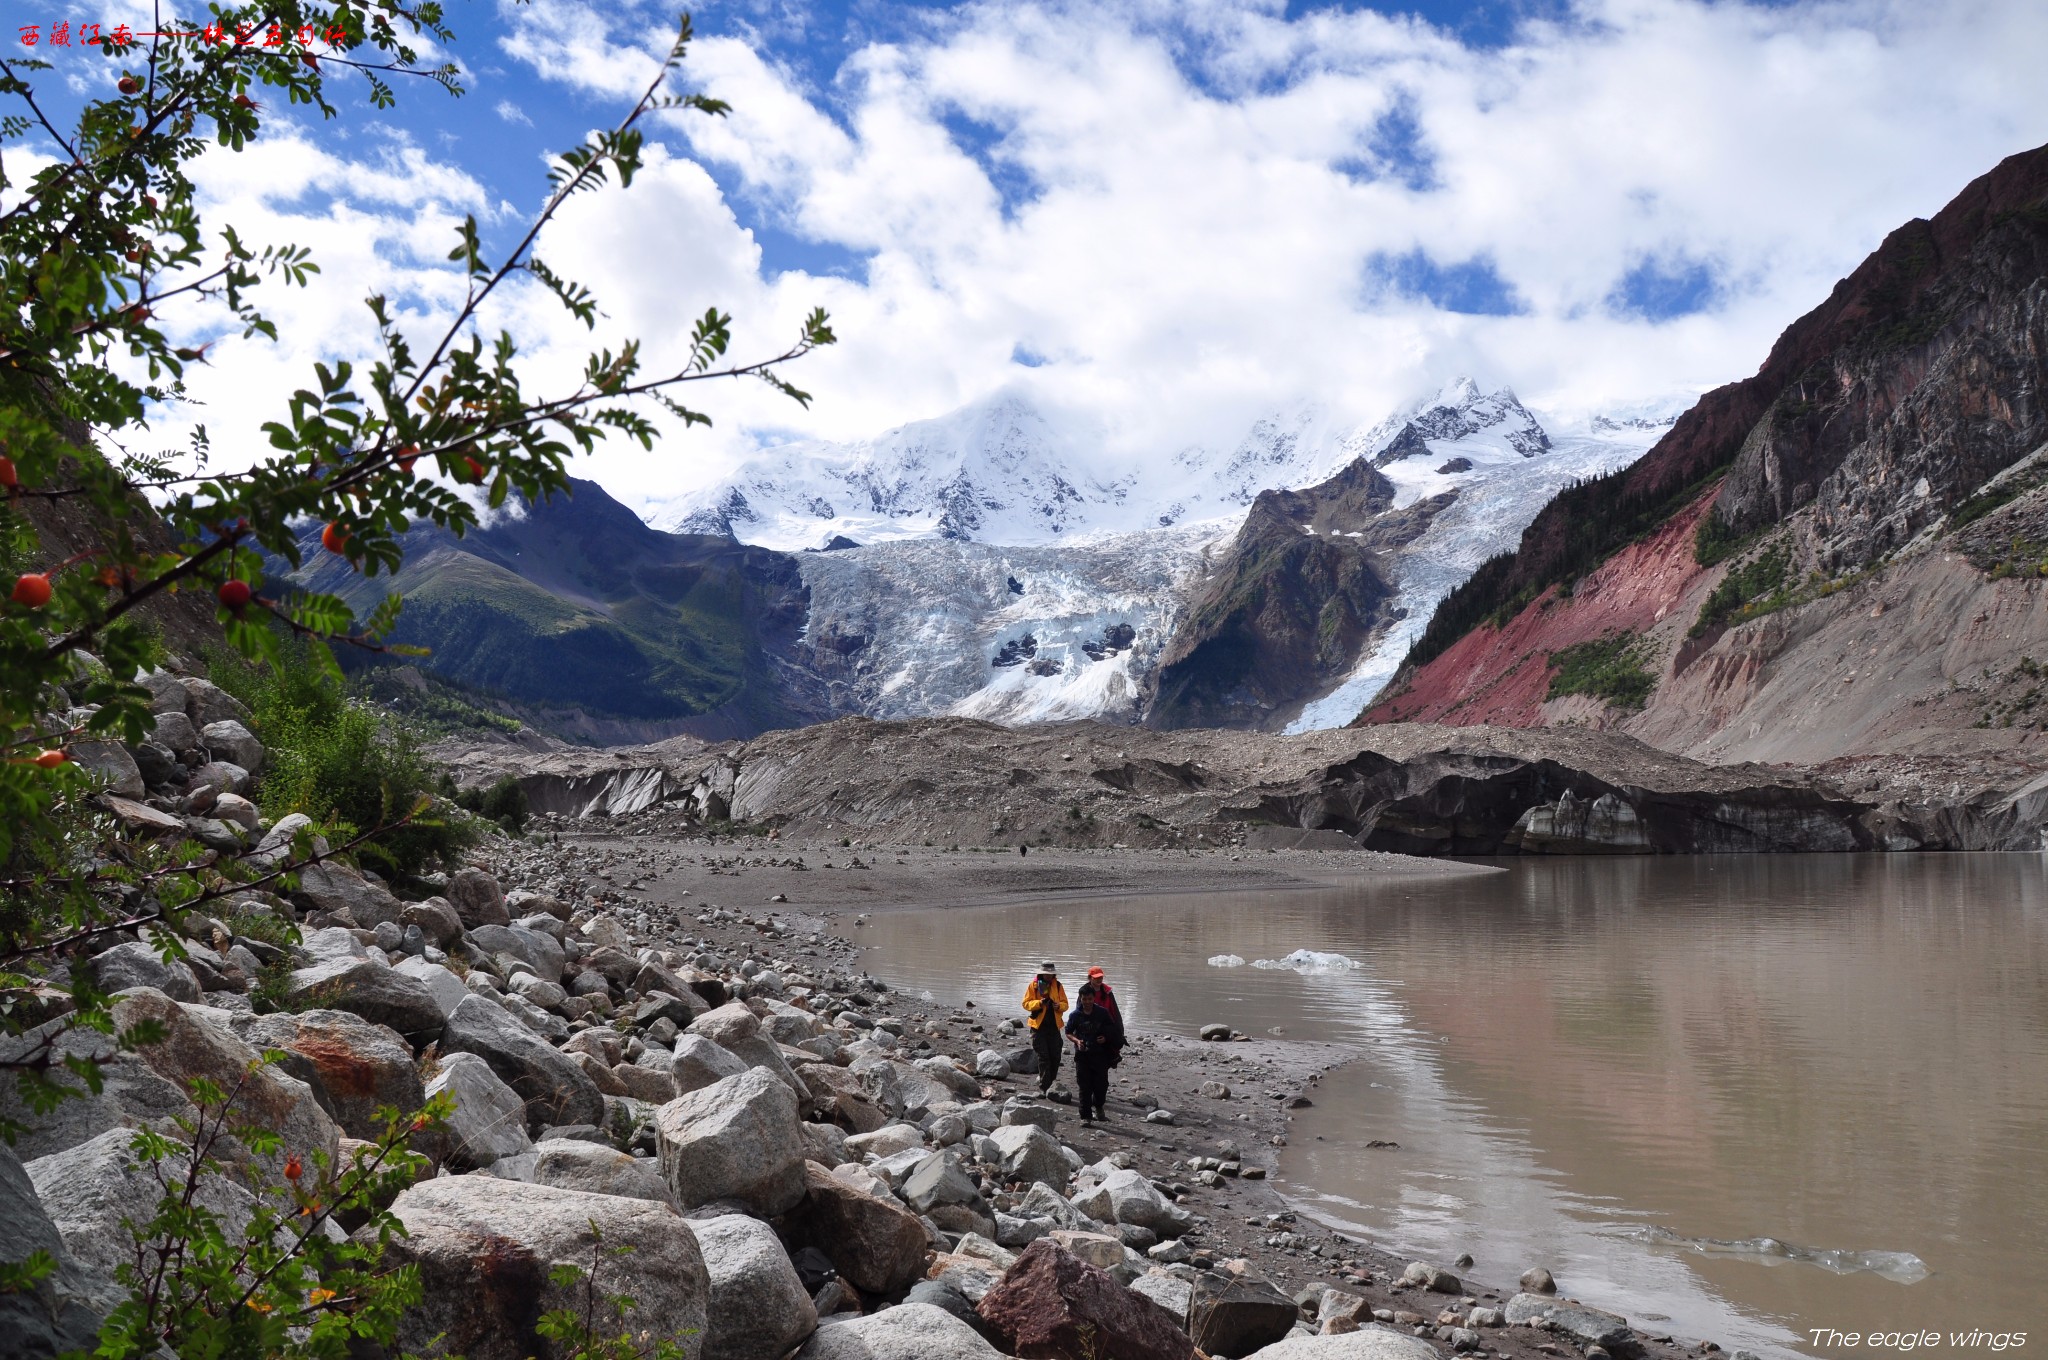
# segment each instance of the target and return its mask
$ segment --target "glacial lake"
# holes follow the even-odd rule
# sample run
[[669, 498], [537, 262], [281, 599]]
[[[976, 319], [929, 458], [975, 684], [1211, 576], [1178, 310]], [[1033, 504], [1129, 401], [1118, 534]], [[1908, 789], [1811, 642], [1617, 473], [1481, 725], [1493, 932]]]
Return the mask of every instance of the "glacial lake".
[[[1814, 1343], [1809, 1330], [2026, 1332], [2033, 1347], [2048, 1344], [2048, 863], [2041, 855], [1933, 854], [1511, 860], [1500, 874], [1295, 891], [1140, 897], [877, 914], [858, 934], [870, 972], [894, 985], [1010, 1015], [1037, 959], [1053, 956], [1071, 976], [1102, 963], [1133, 1023], [1190, 1036], [1206, 1021], [1339, 1045], [1356, 1059], [1325, 1077], [1293, 1124], [1278, 1179], [1298, 1207], [1325, 1223], [1444, 1263], [1469, 1250], [1475, 1278], [1510, 1287], [1526, 1264], [1550, 1266], [1564, 1291], [1651, 1330], [1782, 1354], [1869, 1354]], [[1359, 966], [1326, 971], [1210, 966], [1211, 956], [1277, 961], [1300, 949], [1342, 954]]]

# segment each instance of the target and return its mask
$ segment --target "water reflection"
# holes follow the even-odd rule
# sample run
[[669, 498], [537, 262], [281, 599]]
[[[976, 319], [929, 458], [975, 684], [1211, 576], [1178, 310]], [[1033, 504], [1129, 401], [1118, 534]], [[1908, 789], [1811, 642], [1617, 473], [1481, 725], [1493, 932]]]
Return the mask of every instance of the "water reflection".
[[[2036, 855], [1738, 857], [1512, 862], [1501, 875], [1309, 892], [1124, 900], [878, 916], [868, 933], [876, 975], [1010, 1012], [1037, 958], [1105, 965], [1134, 1020], [1187, 1034], [1211, 1020], [1357, 1050], [1361, 1060], [1328, 1079], [1297, 1123], [1282, 1171], [1287, 1190], [1322, 1215], [1438, 1257], [1472, 1251], [1480, 1277], [1508, 1282], [1528, 1263], [1548, 1264], [1571, 1292], [1691, 1336], [1778, 1349], [1814, 1328], [2042, 1330], [2048, 1232], [2048, 880]], [[1298, 949], [1339, 951], [1363, 965], [1351, 972], [1209, 967], [1214, 954], [1275, 961]], [[1930, 1274], [1830, 1269], [1871, 1252], [1910, 1253]], [[1765, 1239], [1785, 1250], [1714, 1250]]]

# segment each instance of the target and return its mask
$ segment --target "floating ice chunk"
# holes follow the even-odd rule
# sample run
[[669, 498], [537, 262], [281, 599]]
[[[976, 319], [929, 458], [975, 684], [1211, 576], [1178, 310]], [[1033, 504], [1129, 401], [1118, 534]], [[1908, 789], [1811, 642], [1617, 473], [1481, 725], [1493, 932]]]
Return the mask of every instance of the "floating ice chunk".
[[1813, 1265], [1837, 1274], [1872, 1273], [1898, 1283], [1911, 1284], [1926, 1278], [1930, 1272], [1922, 1260], [1908, 1252], [1870, 1251], [1803, 1247], [1768, 1237], [1734, 1240], [1687, 1237], [1659, 1227], [1626, 1228], [1618, 1235], [1706, 1255], [1728, 1256], [1769, 1264], [1789, 1261]]
[[1341, 972], [1361, 968], [1363, 964], [1340, 953], [1299, 949], [1278, 960], [1263, 959], [1254, 961], [1250, 966], [1262, 969], [1285, 969], [1303, 973]]
[[1207, 960], [1208, 966], [1222, 968], [1231, 968], [1245, 966], [1247, 961], [1241, 956], [1229, 953], [1212, 956]]

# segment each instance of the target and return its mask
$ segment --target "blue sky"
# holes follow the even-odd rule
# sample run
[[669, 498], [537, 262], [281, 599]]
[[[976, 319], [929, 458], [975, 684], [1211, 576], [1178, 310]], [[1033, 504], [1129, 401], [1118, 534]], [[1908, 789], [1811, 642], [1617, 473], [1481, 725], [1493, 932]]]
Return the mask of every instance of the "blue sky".
[[[1560, 419], [1616, 407], [1671, 404], [1755, 369], [1773, 338], [1902, 220], [1931, 212], [2003, 156], [2048, 141], [2048, 92], [2033, 59], [2048, 46], [2048, 7], [1998, 1], [1496, 0], [1366, 5], [1279, 0], [714, 1], [699, 8], [685, 82], [734, 103], [730, 119], [663, 116], [648, 173], [631, 192], [583, 200], [541, 243], [549, 262], [591, 283], [606, 311], [599, 343], [638, 333], [659, 360], [706, 304], [731, 308], [751, 353], [781, 346], [810, 305], [833, 311], [843, 343], [795, 374], [818, 398], [807, 413], [749, 387], [716, 392], [717, 428], [654, 460], [607, 453], [583, 469], [647, 508], [673, 501], [764, 441], [857, 438], [1015, 389], [1098, 430], [1106, 456], [1145, 461], [1304, 400], [1368, 420], [1460, 373], [1507, 386]], [[223, 339], [217, 371], [194, 383], [229, 458], [219, 409], [253, 383], [289, 391], [313, 359], [367, 351], [363, 293], [379, 288], [426, 328], [460, 290], [441, 257], [462, 213], [478, 213], [490, 241], [510, 241], [543, 194], [543, 158], [619, 116], [672, 34], [673, 11], [641, 0], [453, 0], [448, 11], [469, 92], [457, 100], [419, 84], [387, 115], [354, 100], [333, 125], [279, 113], [255, 153], [212, 159], [200, 177], [217, 215], [312, 246], [328, 269], [311, 293], [277, 301], [292, 328], [281, 346]], [[518, 334], [539, 379], [573, 371], [591, 340], [531, 296], [513, 296], [493, 319]], [[16, 22], [116, 21], [140, 1], [11, 0]], [[78, 98], [112, 79], [103, 61], [74, 52], [52, 73]], [[205, 340], [214, 321], [198, 310], [175, 321]]]

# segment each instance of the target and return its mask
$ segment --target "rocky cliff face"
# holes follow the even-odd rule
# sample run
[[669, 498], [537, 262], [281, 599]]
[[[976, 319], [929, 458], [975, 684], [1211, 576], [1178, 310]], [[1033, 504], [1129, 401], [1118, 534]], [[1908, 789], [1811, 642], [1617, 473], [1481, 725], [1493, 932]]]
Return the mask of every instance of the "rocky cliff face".
[[1396, 509], [1396, 487], [1362, 457], [1327, 481], [1301, 491], [1267, 490], [1255, 500], [1226, 558], [1191, 604], [1163, 654], [1146, 721], [1157, 728], [1220, 726], [1276, 730], [1294, 717], [1305, 702], [1331, 689], [1350, 673], [1366, 641], [1392, 621], [1396, 574], [1389, 555], [1417, 539], [1458, 494], [1452, 489]]
[[[1708, 394], [1632, 469], [1563, 494], [1530, 525], [1516, 554], [1488, 564], [1443, 606], [1395, 686], [1360, 721], [1599, 725], [1710, 759], [1790, 759], [1922, 755], [1951, 759], [2014, 751], [2031, 762], [2032, 658], [2048, 652], [2038, 572], [2042, 482], [2030, 455], [2048, 436], [2048, 148], [2007, 160], [1934, 218], [1899, 229], [1823, 305], [1788, 329], [1757, 376]], [[1607, 648], [1617, 667], [1588, 685], [1571, 684], [1558, 657], [1585, 643]], [[1652, 687], [1647, 698], [1616, 682], [1631, 667]]]

